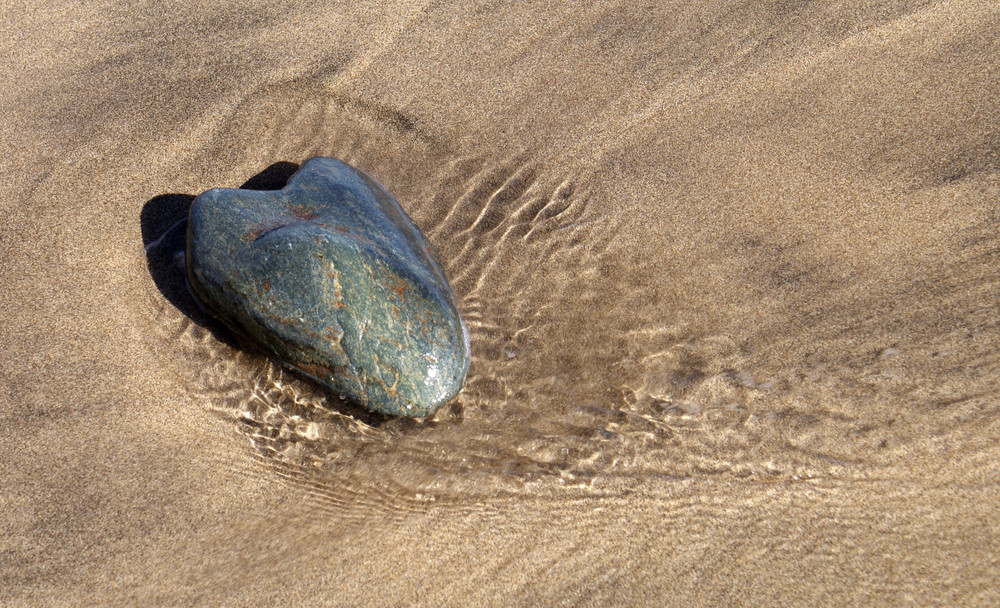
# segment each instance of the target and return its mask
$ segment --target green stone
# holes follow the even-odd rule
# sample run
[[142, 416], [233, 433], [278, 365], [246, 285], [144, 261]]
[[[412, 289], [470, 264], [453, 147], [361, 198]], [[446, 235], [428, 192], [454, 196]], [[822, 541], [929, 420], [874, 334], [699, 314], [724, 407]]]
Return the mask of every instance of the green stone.
[[322, 384], [346, 400], [380, 413], [418, 417], [429, 415], [460, 392], [469, 367], [469, 338], [446, 278], [427, 241], [392, 196], [373, 179], [343, 162], [318, 156], [304, 163], [282, 190], [211, 189], [195, 199], [190, 210], [186, 250], [187, 275], [193, 292], [210, 313], [281, 363]]

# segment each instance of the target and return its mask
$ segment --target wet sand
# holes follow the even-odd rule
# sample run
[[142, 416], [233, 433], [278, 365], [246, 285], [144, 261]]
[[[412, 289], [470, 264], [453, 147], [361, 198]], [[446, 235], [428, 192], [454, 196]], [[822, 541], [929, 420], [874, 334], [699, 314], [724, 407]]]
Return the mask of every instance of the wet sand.
[[[667, 3], [392, 3], [369, 7], [251, 3], [241, 8], [155, 3], [10, 6], [0, 21], [0, 211], [0, 344], [0, 605], [37, 605], [996, 605], [1000, 558], [1000, 402], [996, 379], [1000, 370], [1000, 8], [993, 2], [740, 3], [711, 1]], [[197, 311], [178, 278], [184, 213], [193, 196], [212, 187], [276, 187], [303, 161], [318, 154], [343, 159], [385, 184], [425, 233], [441, 257], [472, 335], [473, 362], [464, 392], [429, 421], [379, 419], [348, 408], [234, 342]]]

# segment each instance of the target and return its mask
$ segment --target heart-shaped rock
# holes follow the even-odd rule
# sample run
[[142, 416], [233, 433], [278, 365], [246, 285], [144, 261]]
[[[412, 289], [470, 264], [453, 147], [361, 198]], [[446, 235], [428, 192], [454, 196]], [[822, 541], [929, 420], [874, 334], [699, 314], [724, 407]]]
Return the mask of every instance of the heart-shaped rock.
[[194, 293], [207, 309], [240, 334], [281, 362], [367, 409], [393, 415], [426, 417], [457, 394], [464, 383], [469, 365], [469, 339], [446, 278], [426, 240], [392, 196], [370, 177], [340, 161], [318, 156], [305, 162], [281, 191], [212, 189], [195, 198], [189, 214], [186, 256], [188, 278]]

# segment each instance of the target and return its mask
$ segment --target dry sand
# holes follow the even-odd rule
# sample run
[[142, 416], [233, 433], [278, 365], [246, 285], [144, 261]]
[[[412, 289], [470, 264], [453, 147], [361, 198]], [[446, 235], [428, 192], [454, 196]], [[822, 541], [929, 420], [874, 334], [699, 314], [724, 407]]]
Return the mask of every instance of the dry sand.
[[[304, 605], [997, 605], [1000, 560], [1000, 353], [1000, 6], [995, 2], [480, 2], [312, 3], [14, 2], [0, 16], [0, 285], [0, 605]], [[342, 158], [371, 174], [395, 194], [440, 253], [473, 335], [473, 364], [465, 391], [430, 422], [358, 418], [215, 331], [177, 290], [176, 223], [193, 194], [279, 175], [315, 154]]]

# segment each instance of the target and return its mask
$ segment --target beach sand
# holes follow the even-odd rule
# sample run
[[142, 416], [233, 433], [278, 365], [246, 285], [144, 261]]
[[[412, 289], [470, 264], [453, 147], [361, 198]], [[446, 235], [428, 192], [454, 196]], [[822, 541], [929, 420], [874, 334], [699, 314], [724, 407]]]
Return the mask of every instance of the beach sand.
[[[807, 2], [537, 2], [236, 3], [92, 2], [54, 6], [33, 0], [6, 6], [0, 21], [0, 285], [0, 605], [328, 606], [995, 605], [1000, 603], [1000, 389], [1000, 5], [987, 1]], [[299, 164], [316, 154], [343, 159], [373, 176], [394, 194], [439, 253], [471, 332], [473, 361], [464, 392], [429, 421], [378, 419], [346, 408], [233, 341], [199, 312], [182, 285], [183, 218], [192, 197], [212, 187], [278, 187]]]

